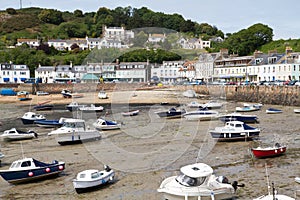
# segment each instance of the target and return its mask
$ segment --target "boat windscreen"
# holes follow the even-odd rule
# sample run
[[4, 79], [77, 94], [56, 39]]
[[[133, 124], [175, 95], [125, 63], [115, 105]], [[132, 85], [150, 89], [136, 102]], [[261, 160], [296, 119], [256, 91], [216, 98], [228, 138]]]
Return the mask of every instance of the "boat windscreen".
[[44, 163], [36, 160], [34, 158], [33, 161], [35, 165], [35, 166], [40, 167], [45, 167], [51, 165], [51, 164]]

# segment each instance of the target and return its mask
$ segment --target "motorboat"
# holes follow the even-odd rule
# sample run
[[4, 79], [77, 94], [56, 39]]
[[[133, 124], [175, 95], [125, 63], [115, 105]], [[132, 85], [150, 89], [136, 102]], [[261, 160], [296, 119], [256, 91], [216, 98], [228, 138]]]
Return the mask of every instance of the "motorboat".
[[295, 182], [300, 183], [300, 177], [295, 177]]
[[236, 107], [236, 111], [239, 112], [246, 112], [257, 111], [261, 109], [262, 105], [263, 104], [250, 104], [244, 103], [243, 107]]
[[34, 121], [34, 125], [35, 124], [40, 127], [47, 128], [57, 128], [61, 127], [67, 118], [63, 118], [63, 117], [59, 119], [49, 120], [45, 119], [47, 120], [38, 120]]
[[73, 93], [69, 90], [65, 89], [63, 89], [61, 93], [64, 98], [80, 98], [84, 96], [85, 95], [77, 93]]
[[216, 109], [220, 109], [223, 105], [222, 103], [215, 100], [212, 100], [204, 104], [201, 104], [200, 106], [201, 108]]
[[160, 111], [155, 113], [159, 116], [159, 117], [168, 119], [177, 118], [181, 118], [183, 115], [184, 113], [185, 115], [186, 111], [185, 109], [177, 109], [173, 107], [172, 108], [166, 111]]
[[93, 126], [98, 130], [114, 130], [119, 129], [121, 128], [121, 124], [115, 121], [108, 120], [100, 118], [94, 123], [93, 122]]
[[38, 96], [42, 96], [49, 95], [49, 93], [44, 91], [37, 91], [36, 94]]
[[280, 109], [272, 108], [268, 108], [266, 111], [267, 114], [276, 114], [284, 112]]
[[89, 105], [91, 106], [84, 106], [77, 108], [80, 110], [78, 111], [87, 112], [101, 112], [105, 109], [104, 108], [103, 106], [96, 106], [93, 104]]
[[33, 109], [37, 111], [52, 110], [54, 106], [50, 104], [39, 104], [33, 107]]
[[25, 101], [33, 99], [29, 97], [29, 92], [25, 91], [21, 91], [17, 92], [17, 98], [21, 101]]
[[25, 131], [16, 129], [17, 128], [12, 128], [8, 130], [6, 130], [3, 132], [4, 133], [0, 135], [1, 138], [3, 138], [3, 140], [11, 141], [12, 140], [21, 140], [37, 138], [38, 134], [32, 130]]
[[61, 134], [57, 135], [57, 140], [58, 144], [62, 145], [66, 145], [81, 144], [86, 142], [99, 140], [101, 139], [101, 135], [99, 131], [95, 130], [88, 130], [84, 131], [80, 131], [69, 133]]
[[233, 199], [236, 195], [236, 191], [238, 187], [243, 187], [243, 184], [239, 185], [237, 181], [234, 181], [231, 185], [227, 178], [223, 176], [217, 176], [213, 174], [213, 169], [208, 165], [204, 163], [196, 163], [194, 164], [187, 165], [180, 168], [181, 174], [178, 176], [172, 176], [164, 179], [157, 190], [158, 192], [163, 193], [165, 199], [172, 199], [193, 200], [199, 199], [203, 200], [214, 199]]
[[85, 107], [87, 105], [81, 105], [76, 102], [73, 102], [69, 103], [66, 107], [66, 109], [70, 111], [70, 112], [75, 111], [77, 111], [81, 108]]
[[189, 103], [188, 102], [187, 107], [192, 108], [198, 108], [202, 106], [204, 104], [201, 104], [195, 101], [193, 101]]
[[218, 119], [219, 113], [219, 112], [214, 110], [210, 110], [206, 108], [204, 109], [199, 109], [195, 111], [186, 112], [186, 113], [182, 116], [188, 120], [197, 120], [204, 121]]
[[81, 132], [86, 130], [85, 120], [81, 119], [67, 118], [69, 119], [65, 119], [63, 125], [59, 128], [48, 133], [49, 137], [51, 135], [65, 134], [68, 133], [72, 133], [81, 131]]
[[278, 143], [277, 142], [274, 146], [268, 147], [260, 147], [260, 146], [255, 148], [251, 148], [251, 151], [253, 155], [257, 158], [262, 158], [273, 157], [282, 155], [286, 152], [287, 146], [283, 145], [281, 145]]
[[107, 99], [108, 98], [107, 94], [104, 90], [100, 90], [102, 91], [99, 91], [98, 96], [99, 99]]
[[10, 183], [16, 184], [21, 183], [32, 181], [38, 179], [44, 178], [48, 178], [51, 176], [57, 175], [61, 173], [65, 168], [65, 163], [60, 161], [60, 162], [55, 160], [50, 163], [45, 163], [37, 160], [33, 158], [22, 158], [24, 159], [20, 159], [13, 162], [8, 170], [0, 170], [0, 174], [4, 180], [5, 180]]
[[231, 113], [222, 115], [219, 116], [219, 120], [224, 121], [222, 122], [235, 121], [241, 121], [245, 123], [258, 123], [259, 121], [258, 117], [256, 116], [258, 115], [247, 115], [235, 112]]
[[41, 114], [37, 114], [33, 112], [26, 112], [21, 118], [21, 119], [24, 125], [25, 124], [32, 124], [35, 122], [33, 121], [40, 120], [46, 120], [46, 117], [45, 116]]
[[228, 121], [230, 122], [226, 122], [224, 126], [220, 127], [217, 127], [213, 130], [211, 130], [209, 131], [212, 137], [212, 138], [217, 139], [220, 141], [239, 140], [243, 140], [252, 139], [258, 137], [260, 133], [260, 129], [258, 128], [252, 127], [248, 125], [243, 122], [239, 121]]
[[73, 186], [77, 193], [80, 193], [88, 190], [94, 188], [96, 188], [105, 184], [113, 182], [115, 177], [115, 173], [109, 166], [105, 165], [104, 166], [104, 170], [90, 169], [79, 172], [76, 177], [72, 182], [73, 182]]
[[139, 110], [132, 110], [127, 112], [123, 112], [121, 113], [122, 115], [123, 116], [135, 116], [139, 114]]

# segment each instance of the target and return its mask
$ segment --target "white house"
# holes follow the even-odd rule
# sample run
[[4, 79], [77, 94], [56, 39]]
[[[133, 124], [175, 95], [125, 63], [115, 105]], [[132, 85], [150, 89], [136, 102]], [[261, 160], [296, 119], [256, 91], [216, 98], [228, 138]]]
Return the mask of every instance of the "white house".
[[166, 38], [166, 35], [164, 34], [149, 34], [148, 38], [148, 42], [151, 43], [153, 43], [164, 42]]
[[31, 39], [20, 38], [16, 40], [18, 41], [17, 42], [16, 46], [20, 46], [25, 43], [31, 47], [38, 47], [40, 44], [40, 40], [36, 39]]
[[125, 28], [123, 27], [111, 27], [103, 26], [103, 38], [110, 39], [119, 39], [117, 40], [125, 41], [129, 39], [134, 38], [134, 32], [131, 30], [125, 30]]
[[30, 78], [30, 71], [27, 65], [17, 65], [10, 63], [2, 63], [4, 64], [0, 64], [1, 65], [0, 72], [0, 83], [21, 83]]
[[165, 83], [173, 83], [177, 81], [180, 75], [179, 72], [179, 71], [182, 67], [183, 69], [184, 61], [163, 61], [163, 64], [158, 66], [153, 66], [151, 69], [151, 80], [157, 82], [157, 81], [161, 81]]
[[67, 40], [57, 39], [51, 39], [47, 42], [50, 48], [52, 46], [56, 49], [62, 51], [62, 50], [66, 50], [69, 46], [69, 43], [68, 45]]
[[44, 83], [54, 83], [54, 77], [56, 77], [55, 67], [53, 66], [43, 66], [39, 65], [37, 69], [35, 71], [35, 78], [41, 78], [43, 84]]
[[149, 71], [150, 67], [147, 62], [124, 62], [119, 64], [116, 70], [116, 79], [123, 81], [132, 82], [145, 82], [149, 81], [148, 78], [148, 69]]

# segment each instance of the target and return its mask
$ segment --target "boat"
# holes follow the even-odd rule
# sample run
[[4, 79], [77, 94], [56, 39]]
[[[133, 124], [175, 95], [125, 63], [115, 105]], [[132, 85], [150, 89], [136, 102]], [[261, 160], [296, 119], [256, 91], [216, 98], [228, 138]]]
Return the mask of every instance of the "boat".
[[218, 111], [210, 110], [207, 108], [201, 108], [195, 111], [186, 112], [186, 113], [182, 116], [188, 120], [197, 120], [204, 121], [218, 119], [219, 113]]
[[68, 133], [72, 133], [81, 131], [82, 132], [86, 130], [85, 120], [81, 119], [67, 118], [66, 120], [65, 118], [63, 125], [59, 128], [48, 133], [48, 136], [53, 135], [64, 134]]
[[248, 104], [246, 103], [242, 106], [244, 107], [236, 107], [236, 111], [239, 112], [246, 112], [257, 111], [261, 109], [262, 105], [263, 104]]
[[80, 98], [84, 96], [85, 95], [77, 93], [73, 93], [69, 90], [65, 89], [63, 89], [61, 93], [64, 98]]
[[284, 112], [283, 111], [279, 109], [273, 108], [268, 108], [266, 111], [267, 114], [276, 114]]
[[287, 147], [284, 145], [283, 146], [278, 143], [277, 142], [274, 146], [268, 147], [261, 147], [251, 148], [251, 151], [253, 155], [257, 158], [265, 158], [278, 156], [283, 155], [286, 151]]
[[217, 176], [213, 174], [213, 169], [208, 165], [204, 163], [196, 163], [194, 164], [187, 165], [180, 168], [181, 174], [178, 176], [172, 176], [164, 179], [157, 190], [159, 192], [164, 194], [164, 199], [170, 199], [194, 200], [199, 199], [203, 200], [214, 199], [233, 199], [236, 195], [236, 191], [238, 187], [244, 187], [243, 183], [240, 186], [236, 180], [231, 185], [227, 178], [223, 176]]
[[69, 103], [66, 107], [66, 109], [70, 111], [70, 112], [74, 111], [78, 111], [80, 107], [81, 108], [87, 106], [85, 105], [81, 105], [76, 102], [73, 102]]
[[104, 90], [100, 90], [102, 91], [99, 91], [98, 96], [99, 99], [107, 99], [108, 98], [107, 94]]
[[185, 97], [191, 98], [195, 98], [197, 96], [195, 91], [193, 90], [188, 90], [184, 92], [181, 94]]
[[186, 113], [185, 109], [177, 109], [173, 107], [167, 111], [160, 111], [155, 113], [159, 116], [159, 117], [168, 119], [177, 118], [181, 118], [183, 115], [184, 114]]
[[61, 127], [67, 118], [65, 118], [61, 117], [63, 118], [52, 120], [38, 120], [34, 121], [34, 125], [35, 124], [40, 127], [47, 128], [57, 128]]
[[244, 140], [251, 139], [258, 137], [260, 133], [260, 129], [259, 128], [255, 128], [248, 125], [243, 122], [239, 121], [228, 121], [230, 122], [226, 122], [224, 126], [220, 127], [217, 127], [213, 130], [211, 130], [209, 131], [212, 137], [212, 138], [217, 139], [220, 141], [240, 140]]
[[201, 109], [202, 108], [215, 109], [220, 109], [223, 105], [222, 103], [215, 100], [212, 100], [204, 104], [200, 104]]
[[77, 193], [79, 193], [90, 190], [90, 189], [97, 188], [105, 184], [113, 182], [115, 177], [115, 173], [109, 166], [105, 165], [104, 166], [104, 170], [98, 171], [100, 170], [95, 169], [91, 169], [82, 171], [78, 173], [75, 179], [73, 179], [73, 186]]
[[17, 98], [21, 101], [25, 101], [33, 99], [29, 97], [29, 92], [25, 91], [19, 91], [21, 92], [17, 92]]
[[3, 179], [10, 183], [15, 184], [27, 182], [29, 182], [37, 179], [48, 178], [51, 176], [57, 175], [61, 173], [65, 168], [65, 163], [60, 161], [61, 162], [54, 160], [53, 162], [49, 163], [45, 163], [37, 160], [33, 158], [22, 158], [24, 159], [20, 159], [13, 162], [8, 170], [0, 170], [0, 175], [1, 175]]
[[54, 106], [49, 104], [39, 104], [33, 107], [33, 109], [37, 111], [52, 110]]
[[123, 112], [121, 113], [122, 115], [123, 116], [134, 116], [139, 114], [139, 110], [132, 110], [127, 112]]
[[189, 103], [188, 102], [187, 107], [192, 108], [198, 108], [202, 106], [204, 104], [201, 104], [195, 101], [193, 101]]
[[295, 109], [294, 108], [294, 113], [299, 114], [300, 114], [300, 108], [298, 109], [299, 108]]
[[8, 130], [5, 130], [0, 136], [4, 140], [10, 141], [15, 140], [21, 140], [37, 138], [37, 133], [32, 130], [25, 131], [16, 129], [17, 128], [12, 128]]
[[295, 177], [295, 182], [300, 183], [300, 177]]
[[49, 93], [44, 91], [37, 91], [36, 94], [38, 96], [42, 96], [49, 95]]
[[101, 138], [101, 133], [96, 130], [87, 130], [83, 131], [74, 131], [71, 133], [59, 134], [57, 137], [57, 142], [61, 145], [66, 145], [81, 144], [85, 142], [93, 141], [102, 139]]
[[107, 120], [100, 118], [94, 123], [93, 122], [93, 126], [98, 130], [114, 130], [119, 129], [121, 128], [121, 124], [116, 122], [116, 121]]
[[258, 123], [259, 121], [258, 117], [256, 116], [258, 115], [247, 115], [235, 112], [232, 113], [221, 115], [217, 118], [220, 118], [218, 119], [224, 122], [233, 121], [241, 121], [245, 123]]
[[46, 117], [45, 116], [41, 114], [37, 114], [33, 112], [26, 112], [21, 118], [21, 119], [24, 125], [25, 124], [32, 124], [35, 122], [33, 121], [40, 120], [46, 120]]
[[78, 107], [79, 111], [86, 112], [101, 112], [105, 109], [104, 108], [103, 106], [96, 106], [93, 104], [89, 105], [91, 106], [84, 106]]

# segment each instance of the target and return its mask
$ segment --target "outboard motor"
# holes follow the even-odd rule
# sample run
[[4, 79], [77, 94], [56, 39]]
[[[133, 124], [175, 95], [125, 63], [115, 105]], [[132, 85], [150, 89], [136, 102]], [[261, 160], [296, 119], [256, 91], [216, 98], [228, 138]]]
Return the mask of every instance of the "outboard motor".
[[239, 185], [237, 181], [233, 181], [232, 185], [235, 191], [236, 191], [238, 187], [243, 187], [246, 185], [242, 184]]
[[106, 170], [107, 172], [111, 171], [111, 169], [108, 165], [104, 165], [105, 172]]

